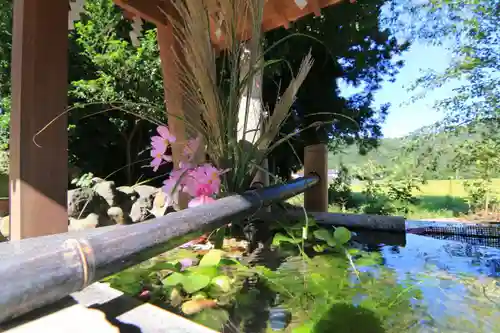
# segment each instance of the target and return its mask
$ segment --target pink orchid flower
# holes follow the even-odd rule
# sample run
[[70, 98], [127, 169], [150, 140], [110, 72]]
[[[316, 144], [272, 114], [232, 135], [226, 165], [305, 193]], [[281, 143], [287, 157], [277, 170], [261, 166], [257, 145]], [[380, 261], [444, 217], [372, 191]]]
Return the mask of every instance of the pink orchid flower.
[[174, 196], [178, 196], [178, 193], [182, 191], [190, 193], [193, 197], [193, 195], [189, 189], [193, 187], [193, 178], [191, 175], [192, 169], [184, 167], [172, 171], [168, 179], [164, 181], [164, 185], [162, 188], [164, 192], [168, 195]]
[[153, 147], [151, 151], [151, 157], [153, 157], [153, 159], [151, 162], [151, 167], [152, 165], [154, 171], [157, 171], [163, 161], [171, 162], [172, 160], [171, 156], [169, 156], [165, 155], [165, 149], [162, 149], [162, 147], [157, 148]]
[[198, 182], [209, 185], [213, 193], [217, 193], [220, 191], [221, 181], [220, 176], [221, 172], [211, 164], [204, 164], [197, 168], [196, 179], [197, 177]]
[[153, 136], [151, 139], [153, 147], [154, 146], [161, 144], [165, 145], [165, 149], [172, 143], [176, 141], [176, 137], [170, 133], [170, 132], [167, 126], [158, 126], [157, 129], [159, 136]]

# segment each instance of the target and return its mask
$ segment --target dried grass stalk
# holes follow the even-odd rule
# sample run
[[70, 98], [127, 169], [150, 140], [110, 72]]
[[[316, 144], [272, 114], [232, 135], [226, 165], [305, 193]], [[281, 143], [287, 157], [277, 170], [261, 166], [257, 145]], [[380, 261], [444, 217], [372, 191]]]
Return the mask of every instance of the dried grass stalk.
[[[269, 145], [278, 133], [281, 126], [288, 117], [297, 92], [311, 68], [313, 63], [310, 53], [305, 57], [297, 75], [291, 82], [284, 94], [279, 100], [269, 119], [263, 125], [263, 134], [252, 149], [243, 149], [237, 142], [238, 113], [241, 99], [244, 94], [251, 96], [253, 87], [252, 80], [255, 73], [263, 70], [263, 62], [256, 51], [262, 44], [262, 34], [261, 25], [265, 0], [172, 0], [173, 5], [177, 11], [176, 16], [169, 15], [168, 19], [173, 27], [175, 37], [181, 48], [175, 60], [180, 69], [175, 77], [169, 78], [177, 91], [181, 91], [187, 109], [200, 109], [203, 121], [192, 117], [199, 117], [198, 113], [186, 114], [185, 118], [186, 126], [192, 126], [202, 137], [207, 146], [207, 151], [212, 162], [221, 168], [231, 168], [229, 175], [239, 179], [233, 182], [245, 187], [246, 179], [252, 179], [256, 171], [255, 165], [259, 165], [263, 157], [268, 154]], [[219, 31], [223, 39], [223, 44], [226, 48], [221, 56], [225, 57], [226, 70], [225, 78], [229, 85], [229, 89], [224, 90], [218, 76], [216, 65], [216, 55], [210, 41], [210, 31]], [[243, 49], [239, 38], [244, 31], [251, 31], [250, 49], [254, 51], [250, 56], [248, 73], [242, 77], [240, 61]], [[246, 114], [250, 111], [249, 99], [247, 99]], [[245, 132], [247, 124], [243, 124]], [[236, 186], [228, 186], [234, 190]]]

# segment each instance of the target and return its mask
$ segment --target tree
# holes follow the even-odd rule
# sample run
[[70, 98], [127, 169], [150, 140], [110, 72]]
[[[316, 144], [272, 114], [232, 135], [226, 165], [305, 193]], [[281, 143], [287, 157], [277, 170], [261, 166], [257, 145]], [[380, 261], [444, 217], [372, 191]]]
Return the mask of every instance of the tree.
[[13, 0], [0, 0], [0, 112], [0, 147], [4, 149], [8, 146], [9, 134], [9, 125], [11, 102], [11, 55], [12, 33], [12, 24]]
[[[320, 17], [309, 16], [295, 22], [288, 30], [280, 29], [266, 33], [266, 41], [269, 46], [287, 36], [298, 33], [303, 35], [289, 38], [272, 49], [267, 55], [267, 59], [285, 59], [286, 61], [267, 69], [265, 73], [263, 100], [271, 110], [276, 98], [289, 83], [290, 73], [300, 65], [300, 57], [310, 49], [315, 60], [315, 64], [301, 88], [293, 112], [294, 117], [289, 119], [281, 131], [288, 134], [299, 128], [302, 132], [290, 141], [291, 145], [282, 144], [272, 156], [277, 173], [286, 178], [289, 171], [300, 167], [304, 146], [322, 142], [329, 142], [332, 150], [337, 151], [342, 146], [357, 143], [362, 153], [375, 146], [381, 136], [380, 122], [384, 120], [388, 110], [388, 104], [379, 109], [373, 108], [373, 95], [384, 79], [392, 80], [403, 63], [391, 61], [393, 56], [402, 53], [409, 45], [405, 43], [398, 43], [389, 30], [380, 28], [379, 21], [384, 0], [372, 0], [357, 4], [343, 3], [323, 9]], [[362, 91], [348, 98], [342, 96], [337, 81], [342, 80], [356, 87], [361, 87]]]
[[430, 91], [452, 81], [458, 83], [453, 95], [437, 102], [436, 107], [445, 111], [448, 116], [444, 124], [448, 125], [463, 124], [487, 120], [493, 125], [497, 125], [500, 108], [500, 28], [498, 23], [500, 19], [500, 0], [431, 0], [423, 2], [403, 1], [395, 1], [393, 24], [404, 24], [412, 39], [445, 46], [450, 50], [453, 56], [453, 60], [443, 73], [430, 72], [417, 80], [414, 88], [420, 88], [423, 92], [416, 97], [425, 96], [425, 92]]
[[[148, 144], [149, 134], [155, 123], [165, 122], [165, 114], [162, 75], [160, 65], [159, 52], [156, 40], [156, 32], [151, 25], [145, 25], [140, 46], [136, 48], [131, 43], [129, 35], [131, 26], [111, 0], [87, 0], [85, 7], [86, 11], [79, 22], [75, 24], [75, 31], [72, 35], [72, 49], [70, 75], [71, 82], [70, 93], [70, 106], [76, 109], [71, 113], [70, 142], [70, 150], [72, 162], [84, 170], [104, 177], [120, 169], [125, 170], [112, 177], [120, 182], [132, 183], [145, 173], [137, 168], [137, 162], [142, 160], [138, 157]], [[142, 159], [148, 158], [150, 154], [144, 154]]]
[[469, 204], [473, 209], [477, 209], [479, 205], [483, 205], [485, 212], [488, 212], [491, 200], [492, 192], [492, 178], [500, 172], [500, 140], [499, 136], [493, 137], [489, 135], [484, 135], [481, 140], [475, 141], [466, 141], [457, 149], [454, 161], [455, 169], [460, 170], [464, 168], [473, 168], [474, 172], [474, 180], [465, 182], [466, 189], [469, 193]]

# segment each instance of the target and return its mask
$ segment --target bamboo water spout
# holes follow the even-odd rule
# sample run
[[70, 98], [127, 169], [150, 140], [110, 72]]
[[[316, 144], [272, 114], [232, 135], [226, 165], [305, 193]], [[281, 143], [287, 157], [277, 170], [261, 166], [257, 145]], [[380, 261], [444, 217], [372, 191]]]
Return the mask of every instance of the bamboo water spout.
[[245, 218], [276, 202], [285, 200], [302, 192], [318, 183], [318, 177], [305, 177], [290, 182], [223, 198], [210, 204], [177, 212], [143, 223], [125, 226], [112, 226], [78, 232], [73, 232], [34, 238], [0, 244], [0, 319], [0, 323], [61, 299], [107, 276], [134, 265], [181, 244], [201, 233], [209, 231], [233, 221]]

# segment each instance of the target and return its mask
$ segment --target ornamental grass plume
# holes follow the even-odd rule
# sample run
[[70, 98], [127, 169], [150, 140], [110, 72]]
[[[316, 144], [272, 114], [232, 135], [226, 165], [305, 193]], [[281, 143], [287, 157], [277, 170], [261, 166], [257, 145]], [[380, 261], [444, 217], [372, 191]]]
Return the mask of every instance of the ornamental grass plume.
[[[297, 74], [291, 81], [284, 94], [279, 97], [275, 107], [268, 118], [260, 121], [257, 129], [249, 128], [246, 120], [239, 119], [240, 108], [245, 107], [245, 119], [248, 119], [252, 107], [249, 102], [241, 106], [242, 97], [249, 97], [252, 93], [254, 75], [264, 70], [271, 62], [264, 62], [257, 52], [262, 44], [262, 36], [261, 25], [265, 0], [176, 0], [171, 1], [177, 12], [175, 17], [165, 12], [173, 27], [175, 37], [182, 46], [175, 60], [180, 69], [169, 79], [174, 85], [170, 88], [183, 93], [185, 115], [183, 119], [189, 131], [199, 134], [204, 144], [198, 149], [205, 149], [210, 162], [219, 170], [228, 170], [221, 179], [224, 192], [240, 192], [249, 188], [262, 162], [275, 147], [291, 137], [291, 135], [277, 142], [273, 142], [282, 124], [288, 117], [297, 92], [312, 66], [313, 62], [310, 54], [306, 54]], [[242, 58], [244, 51], [244, 45], [239, 39], [243, 30], [251, 32], [250, 55], [248, 62], [248, 70], [244, 70]], [[238, 139], [238, 128], [243, 125], [243, 132], [258, 131], [262, 134], [254, 142], [248, 143]], [[223, 38], [224, 49], [217, 55], [209, 40], [211, 31]]]

